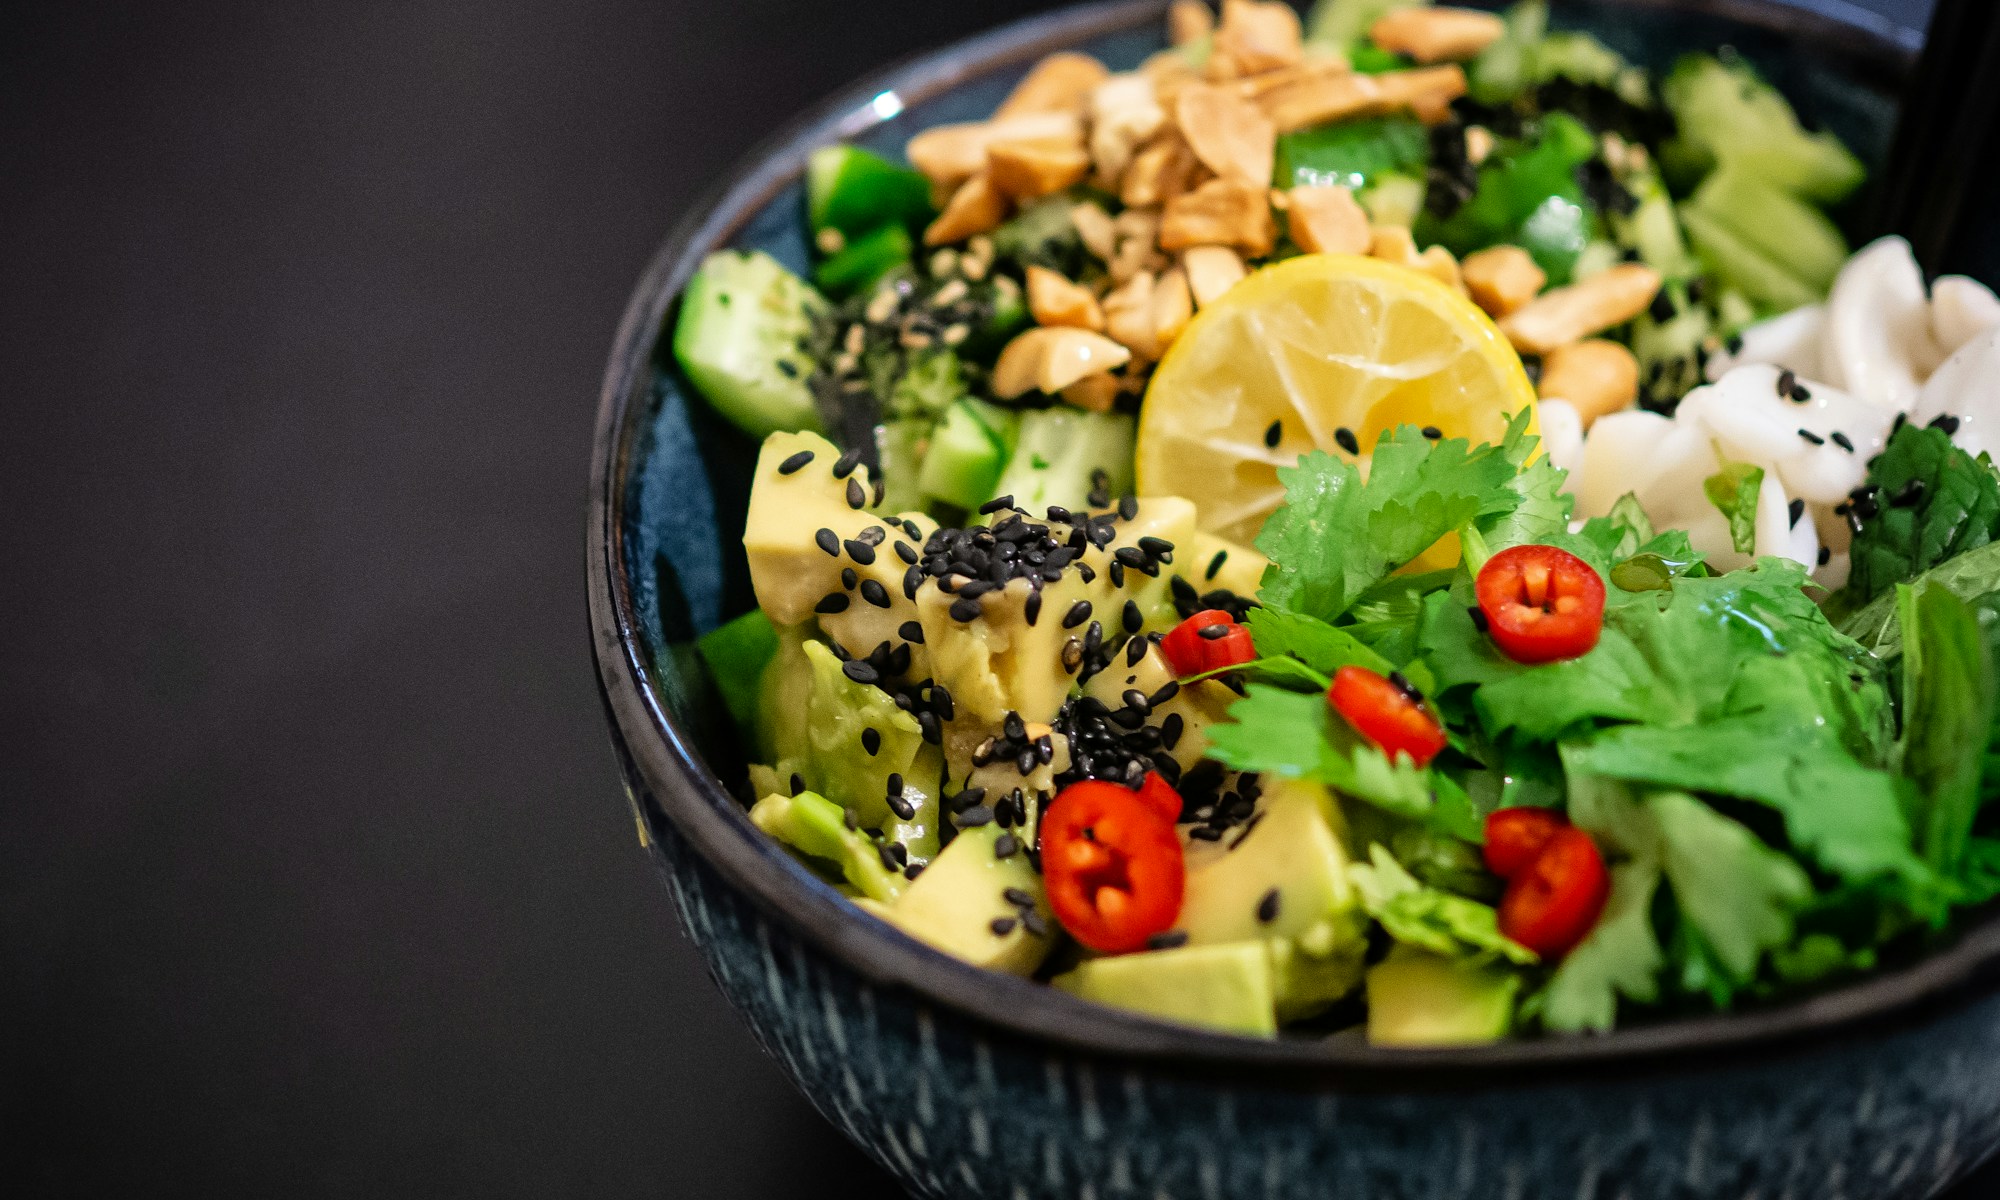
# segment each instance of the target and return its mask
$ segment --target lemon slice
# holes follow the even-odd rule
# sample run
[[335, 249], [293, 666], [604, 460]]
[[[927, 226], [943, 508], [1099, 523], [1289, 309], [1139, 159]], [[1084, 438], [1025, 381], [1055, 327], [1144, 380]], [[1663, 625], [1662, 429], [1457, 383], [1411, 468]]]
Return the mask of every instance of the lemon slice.
[[1361, 256], [1319, 253], [1263, 267], [1200, 312], [1179, 336], [1151, 379], [1140, 414], [1135, 471], [1140, 495], [1179, 495], [1196, 502], [1204, 530], [1248, 544], [1284, 498], [1276, 471], [1314, 448], [1362, 460], [1384, 430], [1408, 423], [1474, 442], [1499, 442], [1510, 414], [1533, 409], [1536, 394], [1515, 351], [1483, 312], [1442, 282], [1412, 269]]

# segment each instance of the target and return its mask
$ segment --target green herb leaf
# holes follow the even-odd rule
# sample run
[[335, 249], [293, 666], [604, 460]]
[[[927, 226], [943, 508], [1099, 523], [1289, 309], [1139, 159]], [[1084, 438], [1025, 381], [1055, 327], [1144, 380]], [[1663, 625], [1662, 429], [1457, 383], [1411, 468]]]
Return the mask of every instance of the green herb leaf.
[[1733, 983], [1739, 986], [1751, 981], [1765, 952], [1792, 941], [1794, 928], [1793, 915], [1813, 896], [1812, 882], [1793, 859], [1765, 845], [1748, 829], [1684, 792], [1665, 792], [1645, 801], [1662, 834], [1664, 871], [1683, 914], [1699, 933]]
[[1985, 456], [1975, 459], [1954, 445], [1942, 430], [1904, 425], [1869, 469], [1868, 483], [1874, 490], [1875, 515], [1864, 519], [1852, 542], [1850, 576], [1839, 598], [1841, 611], [1857, 610], [1899, 582], [1908, 581], [1950, 559], [1993, 542], [2000, 533], [2000, 479]]
[[1733, 547], [1739, 554], [1752, 554], [1755, 548], [1755, 520], [1764, 474], [1763, 469], [1747, 463], [1724, 463], [1721, 471], [1704, 481], [1704, 491], [1710, 501], [1728, 520]]
[[1449, 826], [1446, 832], [1462, 832], [1470, 810], [1466, 806], [1440, 806], [1437, 781], [1430, 770], [1415, 767], [1405, 756], [1392, 761], [1377, 748], [1360, 740], [1344, 722], [1335, 719], [1321, 692], [1295, 692], [1268, 684], [1253, 683], [1229, 709], [1229, 722], [1209, 727], [1209, 756], [1229, 767], [1292, 778], [1312, 779], [1404, 819]]
[[1394, 664], [1347, 632], [1318, 619], [1266, 604], [1250, 611], [1246, 623], [1258, 652], [1266, 656], [1290, 656], [1328, 679], [1343, 666], [1358, 665], [1385, 675], [1397, 668]]
[[[1962, 600], [1971, 601], [2000, 593], [2000, 542], [1994, 542], [1963, 553], [1926, 571], [1913, 582], [1913, 586], [1933, 585], [1943, 587]], [[1840, 622], [1839, 628], [1886, 661], [1902, 654], [1903, 629], [1898, 618], [1897, 599], [1893, 590], [1888, 590]]]
[[1904, 642], [1902, 772], [1915, 786], [1907, 792], [1913, 806], [1909, 816], [1919, 854], [1943, 876], [1959, 875], [1980, 803], [1981, 772], [1988, 738], [1994, 727], [1996, 700], [1995, 665], [1975, 611], [1944, 587], [1928, 583], [1919, 589], [1898, 585], [1900, 623], [1910, 634]]
[[1494, 907], [1424, 885], [1412, 875], [1379, 843], [1370, 848], [1370, 863], [1349, 866], [1349, 874], [1366, 910], [1397, 941], [1447, 956], [1488, 960], [1501, 957], [1525, 966], [1539, 961], [1537, 954], [1500, 933]]
[[1626, 863], [1613, 868], [1611, 891], [1601, 918], [1585, 939], [1564, 958], [1541, 998], [1541, 1019], [1546, 1028], [1559, 1032], [1607, 1032], [1615, 1026], [1619, 996], [1641, 1003], [1651, 1003], [1659, 998], [1658, 976], [1666, 961], [1652, 926], [1651, 910], [1660, 879], [1660, 866], [1656, 861]]

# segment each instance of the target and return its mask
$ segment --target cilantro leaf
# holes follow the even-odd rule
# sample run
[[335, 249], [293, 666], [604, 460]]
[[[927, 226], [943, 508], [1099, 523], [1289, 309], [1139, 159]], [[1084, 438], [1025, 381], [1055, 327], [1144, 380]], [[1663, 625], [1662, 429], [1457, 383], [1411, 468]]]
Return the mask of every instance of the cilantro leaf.
[[1343, 722], [1335, 721], [1322, 693], [1298, 692], [1255, 682], [1228, 710], [1229, 721], [1208, 727], [1209, 756], [1233, 769], [1315, 780], [1397, 816], [1427, 823], [1444, 822], [1454, 832], [1463, 826], [1470, 806], [1440, 805], [1436, 778], [1429, 770], [1414, 766], [1405, 756], [1392, 761], [1377, 748], [1360, 740]]
[[1508, 486], [1516, 473], [1504, 447], [1483, 446], [1474, 451], [1463, 438], [1429, 442], [1416, 428], [1405, 426], [1384, 435], [1375, 445], [1366, 484], [1353, 465], [1320, 451], [1307, 454], [1294, 466], [1277, 471], [1288, 492], [1285, 504], [1268, 520], [1255, 545], [1271, 559], [1260, 592], [1260, 601], [1331, 621], [1346, 612], [1367, 589], [1453, 531], [1479, 517], [1512, 510], [1518, 499]]
[[1960, 881], [1963, 892], [1962, 903], [1978, 905], [2000, 897], [2000, 838], [1973, 837], [1968, 844], [1964, 869]]
[[1644, 1004], [1659, 999], [1658, 975], [1666, 962], [1652, 924], [1651, 912], [1661, 873], [1657, 861], [1624, 863], [1613, 868], [1611, 891], [1600, 920], [1583, 941], [1564, 958], [1541, 997], [1541, 1019], [1546, 1028], [1559, 1032], [1607, 1032], [1615, 1026], [1619, 996]]
[[1554, 740], [1573, 727], [1590, 720], [1642, 722], [1671, 721], [1679, 714], [1671, 696], [1662, 691], [1650, 663], [1628, 636], [1616, 629], [1606, 629], [1596, 647], [1580, 657], [1530, 668], [1481, 688], [1474, 695], [1475, 707], [1487, 728], [1496, 735], [1512, 730], [1532, 739]]
[[1764, 473], [1763, 469], [1747, 463], [1725, 462], [1720, 472], [1704, 480], [1704, 492], [1711, 503], [1727, 520], [1734, 549], [1741, 554], [1755, 553], [1755, 521]]
[[[2000, 593], [2000, 541], [1970, 550], [1932, 568], [1913, 580], [1913, 586], [1933, 585], [1942, 587], [1964, 600], [1971, 601]], [[1893, 590], [1888, 590], [1859, 610], [1841, 620], [1839, 627], [1843, 633], [1856, 639], [1882, 659], [1892, 659], [1901, 654], [1903, 633], [1898, 617], [1897, 599]]]
[[1661, 832], [1664, 871], [1680, 910], [1702, 938], [1732, 982], [1739, 986], [1752, 980], [1766, 951], [1789, 944], [1794, 934], [1793, 915], [1811, 899], [1814, 890], [1804, 870], [1789, 857], [1765, 845], [1745, 827], [1682, 791], [1653, 794], [1645, 803]]
[[1908, 581], [1939, 564], [1995, 541], [2000, 534], [2000, 479], [1984, 455], [1977, 459], [1955, 446], [1943, 430], [1906, 425], [1896, 432], [1868, 472], [1873, 515], [1863, 516], [1851, 548], [1851, 568], [1847, 584], [1838, 597], [1838, 611], [1849, 612], [1862, 607], [1898, 582]]
[[1267, 657], [1290, 656], [1323, 676], [1330, 676], [1342, 666], [1359, 665], [1384, 675], [1396, 669], [1395, 665], [1347, 632], [1318, 619], [1264, 603], [1249, 612], [1246, 623], [1258, 652]]
[[1497, 912], [1492, 906], [1421, 884], [1380, 843], [1370, 847], [1370, 863], [1350, 865], [1348, 872], [1365, 909], [1397, 941], [1451, 957], [1487, 959], [1503, 957], [1517, 964], [1529, 965], [1540, 961], [1536, 953], [1504, 936], [1497, 927]]
[[1555, 466], [1546, 455], [1529, 462], [1540, 439], [1526, 434], [1527, 416], [1524, 412], [1512, 419], [1501, 449], [1517, 471], [1506, 486], [1517, 497], [1510, 509], [1478, 521], [1478, 529], [1489, 548], [1495, 551], [1522, 544], [1547, 542], [1567, 536], [1574, 500], [1562, 487], [1568, 473]]
[[1902, 773], [1915, 785], [1909, 794], [1914, 808], [1910, 815], [1919, 854], [1944, 876], [1956, 876], [1961, 870], [1980, 801], [1981, 768], [1995, 716], [1996, 686], [1994, 662], [1974, 610], [1941, 585], [1927, 584], [1920, 589], [1898, 585], [1900, 624], [1908, 633], [1904, 642]]

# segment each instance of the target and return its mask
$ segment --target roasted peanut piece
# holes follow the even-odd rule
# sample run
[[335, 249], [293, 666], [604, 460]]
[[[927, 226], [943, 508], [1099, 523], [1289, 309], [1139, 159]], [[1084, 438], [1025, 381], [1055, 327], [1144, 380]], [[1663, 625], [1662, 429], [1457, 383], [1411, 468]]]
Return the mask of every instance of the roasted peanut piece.
[[1296, 186], [1287, 193], [1289, 229], [1293, 240], [1307, 253], [1367, 254], [1371, 245], [1371, 231], [1367, 215], [1345, 186]]
[[1149, 305], [1152, 328], [1152, 346], [1155, 358], [1163, 356], [1193, 316], [1193, 305], [1189, 282], [1183, 269], [1174, 266], [1156, 279]]
[[1085, 248], [1101, 261], [1109, 262], [1115, 251], [1116, 232], [1112, 217], [1099, 205], [1088, 201], [1073, 206], [1070, 213], [1072, 222]]
[[1200, 0], [1175, 0], [1168, 11], [1168, 27], [1170, 43], [1175, 46], [1181, 46], [1197, 41], [1214, 30], [1214, 18], [1207, 4]]
[[1520, 352], [1543, 354], [1628, 321], [1645, 311], [1660, 287], [1661, 276], [1650, 268], [1636, 264], [1621, 264], [1579, 283], [1545, 292], [1532, 302], [1501, 320], [1500, 329]]
[[1262, 185], [1271, 178], [1275, 153], [1276, 128], [1260, 109], [1223, 87], [1195, 83], [1179, 90], [1174, 107], [1175, 120], [1195, 156], [1218, 177]]
[[1177, 130], [1164, 131], [1135, 155], [1120, 184], [1120, 199], [1127, 207], [1148, 207], [1162, 204], [1166, 200], [1187, 190], [1197, 164], [1194, 154]]
[[996, 141], [988, 147], [987, 171], [995, 187], [1016, 200], [1034, 199], [1062, 190], [1082, 181], [1090, 171], [1091, 161], [1079, 139], [1042, 139]]
[[1233, 249], [1222, 246], [1198, 246], [1187, 249], [1182, 256], [1182, 265], [1187, 277], [1192, 298], [1198, 307], [1205, 307], [1217, 300], [1247, 275], [1247, 267], [1241, 255]]
[[1041, 139], [1080, 139], [1083, 125], [1073, 113], [1030, 114], [1006, 120], [933, 126], [913, 136], [904, 148], [911, 165], [947, 195], [958, 185], [986, 167], [988, 149], [994, 142]]
[[1302, 57], [1302, 30], [1298, 14], [1282, 0], [1223, 0], [1220, 22], [1215, 31], [1209, 71], [1211, 79], [1249, 76], [1295, 64]]
[[994, 394], [1003, 399], [1013, 399], [1035, 389], [1053, 396], [1082, 379], [1118, 368], [1131, 360], [1130, 351], [1108, 338], [1086, 330], [1056, 327], [1037, 327], [1017, 335], [1002, 351], [991, 375]]
[[1035, 113], [1056, 112], [1081, 115], [1092, 89], [1109, 77], [1110, 72], [1103, 64], [1088, 55], [1072, 52], [1056, 52], [1045, 57], [1020, 81], [993, 115], [998, 120]]
[[1158, 237], [1161, 248], [1173, 252], [1200, 245], [1224, 245], [1237, 247], [1252, 257], [1269, 254], [1276, 237], [1266, 187], [1217, 178], [1170, 200], [1165, 207]]
[[939, 215], [924, 232], [924, 244], [928, 246], [948, 245], [996, 228], [1005, 220], [1009, 210], [1008, 198], [996, 188], [984, 172], [965, 180], [953, 194]]
[[1383, 50], [1406, 55], [1420, 63], [1457, 62], [1469, 61], [1505, 34], [1505, 24], [1498, 15], [1474, 10], [1443, 7], [1415, 7], [1393, 10], [1376, 20], [1369, 30], [1369, 37]]
[[1637, 400], [1640, 369], [1633, 352], [1618, 343], [1592, 338], [1554, 349], [1544, 356], [1538, 390], [1541, 398], [1566, 400], [1576, 409], [1586, 430], [1599, 417], [1631, 407]]
[[1152, 297], [1155, 286], [1155, 275], [1142, 271], [1104, 297], [1102, 305], [1106, 320], [1105, 333], [1132, 352], [1134, 356], [1149, 360], [1156, 357], [1152, 318]]
[[1062, 326], [1101, 331], [1104, 326], [1104, 314], [1095, 296], [1089, 289], [1071, 281], [1056, 271], [1036, 265], [1026, 267], [1026, 292], [1029, 310], [1037, 324], [1045, 326]]
[[1462, 263], [1464, 282], [1473, 301], [1482, 309], [1495, 318], [1505, 317], [1531, 302], [1546, 282], [1546, 274], [1525, 250], [1511, 245], [1499, 245], [1475, 252]]

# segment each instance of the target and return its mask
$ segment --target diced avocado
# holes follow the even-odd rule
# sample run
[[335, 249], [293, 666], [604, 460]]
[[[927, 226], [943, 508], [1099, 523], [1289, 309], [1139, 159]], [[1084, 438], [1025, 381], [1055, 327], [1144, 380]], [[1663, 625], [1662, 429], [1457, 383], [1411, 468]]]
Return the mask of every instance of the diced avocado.
[[1368, 1037], [1372, 1044], [1412, 1047], [1481, 1044], [1505, 1038], [1512, 1026], [1514, 1003], [1522, 979], [1519, 974], [1503, 966], [1471, 964], [1398, 945], [1386, 960], [1367, 971]]
[[851, 241], [836, 253], [823, 260], [814, 268], [813, 282], [828, 295], [839, 298], [870, 288], [887, 273], [910, 262], [914, 251], [914, 243], [907, 229], [899, 224], [888, 224]]
[[[854, 681], [842, 672], [842, 663], [826, 645], [812, 640], [803, 646], [813, 674], [809, 703], [803, 715], [809, 749], [806, 780], [833, 802], [856, 810], [864, 826], [883, 829], [905, 843], [912, 857], [923, 859], [935, 851], [938, 838], [938, 791], [943, 767], [938, 749], [924, 743], [918, 722], [879, 687]], [[915, 812], [914, 818], [899, 818], [888, 801], [892, 775], [898, 783], [897, 793]], [[880, 739], [874, 755], [866, 751], [869, 729]]]
[[1314, 1011], [1348, 993], [1360, 981], [1368, 921], [1347, 875], [1349, 860], [1341, 839], [1341, 819], [1328, 790], [1313, 783], [1273, 780], [1265, 787], [1254, 828], [1214, 843], [1188, 839], [1186, 896], [1176, 927], [1186, 932], [1193, 947], [1259, 940], [1290, 942], [1278, 1000], [1290, 1015]]
[[1317, 46], [1345, 50], [1356, 41], [1365, 38], [1373, 25], [1381, 16], [1398, 9], [1427, 6], [1431, 0], [1316, 0], [1305, 19], [1305, 40]]
[[930, 585], [918, 590], [917, 606], [935, 681], [948, 689], [962, 720], [996, 726], [1012, 711], [1028, 723], [1050, 723], [1066, 697], [1073, 678], [1062, 664], [1062, 645], [1070, 632], [1062, 628], [1061, 615], [1081, 595], [1082, 583], [1069, 572], [1060, 581], [1042, 588], [1035, 623], [1027, 621], [1027, 604], [1034, 593], [1026, 579], [1016, 579], [978, 598], [982, 614], [969, 622], [957, 619], [949, 613], [959, 598]]
[[810, 791], [794, 796], [769, 794], [752, 808], [749, 815], [758, 828], [810, 860], [831, 864], [852, 887], [873, 900], [892, 901], [909, 886], [901, 873], [889, 870], [871, 838], [846, 826], [842, 807]]
[[[1117, 522], [1114, 539], [1101, 549], [1093, 550], [1085, 557], [1095, 568], [1097, 577], [1092, 586], [1100, 591], [1093, 601], [1106, 615], [1106, 633], [1115, 634], [1118, 629], [1117, 615], [1128, 598], [1137, 604], [1144, 619], [1143, 629], [1164, 631], [1179, 621], [1171, 600], [1170, 570], [1182, 561], [1183, 549], [1196, 535], [1197, 510], [1191, 501], [1175, 496], [1159, 496], [1138, 500], [1134, 518]], [[1121, 548], [1141, 549], [1141, 539], [1157, 539], [1174, 545], [1173, 561], [1155, 576], [1132, 570], [1123, 570], [1124, 588], [1115, 585], [1110, 567]]]
[[1007, 448], [999, 435], [991, 429], [971, 400], [962, 400], [948, 408], [932, 434], [919, 477], [919, 487], [925, 495], [970, 511], [991, 499], [1007, 459]]
[[1740, 58], [1725, 62], [1712, 55], [1698, 54], [1682, 57], [1662, 84], [1662, 95], [1676, 119], [1680, 136], [1668, 161], [1682, 164], [1682, 170], [1705, 171], [1719, 161], [1735, 164], [1793, 195], [1824, 204], [1845, 199], [1866, 174], [1860, 161], [1830, 132], [1807, 133], [1801, 128], [1789, 103]]
[[812, 332], [813, 319], [826, 305], [815, 290], [763, 252], [720, 251], [706, 258], [685, 290], [673, 338], [673, 351], [684, 372], [716, 410], [752, 437], [761, 438], [776, 430], [821, 430], [821, 418], [806, 381], [815, 368], [810, 355], [801, 347]]
[[1342, 186], [1358, 192], [1387, 177], [1421, 178], [1430, 160], [1429, 137], [1424, 124], [1409, 115], [1394, 115], [1342, 121], [1283, 134], [1277, 139], [1274, 166], [1274, 186], [1285, 190], [1297, 186]]
[[1183, 548], [1178, 548], [1171, 571], [1187, 580], [1198, 594], [1223, 589], [1245, 597], [1255, 597], [1269, 560], [1258, 551], [1217, 535], [1198, 530], [1190, 536]]
[[1263, 1037], [1275, 1036], [1277, 1026], [1271, 960], [1261, 942], [1211, 946], [1193, 946], [1092, 959], [1051, 981], [1053, 985], [1081, 998], [1183, 1024]]
[[[1208, 745], [1207, 728], [1226, 719], [1228, 707], [1241, 697], [1221, 681], [1209, 679], [1181, 685], [1166, 703], [1150, 707], [1144, 725], [1163, 730], [1176, 716], [1179, 733], [1168, 751], [1184, 772], [1199, 762]], [[1123, 653], [1113, 654], [1109, 667], [1092, 676], [1084, 685], [1083, 692], [1115, 711], [1128, 707], [1123, 693], [1134, 690], [1153, 698], [1175, 677], [1158, 645], [1152, 643], [1135, 664]]]
[[768, 616], [760, 609], [754, 609], [699, 637], [696, 646], [736, 727], [746, 733], [755, 729], [760, 679], [778, 649], [778, 638]]
[[[810, 619], [821, 599], [840, 588], [839, 571], [851, 562], [846, 555], [828, 555], [819, 543], [819, 530], [828, 529], [838, 544], [857, 537], [866, 527], [881, 523], [871, 512], [849, 505], [850, 494], [872, 498], [872, 476], [866, 466], [857, 466], [846, 480], [832, 475], [841, 452], [824, 438], [812, 433], [776, 433], [766, 439], [756, 465], [743, 538], [751, 579], [760, 606], [777, 625], [793, 625]], [[779, 469], [803, 454], [811, 457], [788, 473]]]
[[[898, 655], [908, 646], [909, 667], [892, 678], [920, 680], [931, 674], [926, 644], [907, 640], [904, 627], [918, 618], [916, 603], [904, 590], [904, 580], [909, 566], [897, 548], [903, 546], [919, 552], [937, 524], [925, 514], [909, 512], [890, 520], [871, 522], [861, 530], [862, 540], [874, 536], [869, 530], [882, 530], [883, 542], [861, 552], [866, 561], [856, 558], [855, 549], [844, 544], [838, 566], [856, 571], [856, 585], [844, 610], [818, 615], [819, 625], [834, 642], [857, 657], [866, 657], [885, 642]], [[908, 525], [915, 525], [919, 536], [909, 537]], [[833, 587], [840, 587], [845, 581], [835, 578]]]
[[843, 144], [821, 147], [809, 155], [806, 182], [809, 221], [816, 232], [830, 227], [840, 230], [850, 241], [886, 224], [905, 226], [927, 222], [932, 211], [929, 181], [922, 175], [857, 146]]
[[1097, 413], [1061, 406], [1023, 412], [1018, 444], [996, 487], [996, 495], [1012, 495], [1017, 506], [1037, 514], [1052, 504], [1074, 509], [1086, 509], [1099, 471], [1113, 500], [1130, 490], [1137, 422], [1130, 414], [1112, 412]]
[[[1023, 853], [1015, 853], [1004, 859], [995, 854], [997, 840], [1005, 831], [990, 823], [959, 832], [883, 914], [891, 923], [938, 949], [978, 966], [1025, 976], [1034, 972], [1051, 948], [1055, 926], [1040, 876]], [[1049, 936], [1036, 936], [1020, 920], [1021, 912], [1005, 895], [1012, 888], [1031, 897]], [[994, 923], [1012, 918], [1000, 933]]]
[[1850, 250], [1838, 229], [1819, 209], [1790, 195], [1737, 164], [1725, 163], [1707, 178], [1689, 202], [1688, 207], [1698, 210], [1772, 261], [1783, 265], [1787, 273], [1823, 295], [1847, 260]]
[[[802, 624], [775, 628], [777, 645], [759, 680], [756, 749], [758, 758], [786, 775], [804, 763], [810, 752], [803, 721], [798, 718], [809, 706], [814, 672], [804, 649], [810, 627]], [[775, 787], [759, 791], [784, 789]]]
[[1782, 260], [1772, 258], [1705, 211], [1688, 203], [1677, 208], [1683, 225], [1696, 252], [1706, 268], [1727, 285], [1768, 311], [1786, 311], [1822, 300], [1824, 294], [1792, 273]]

